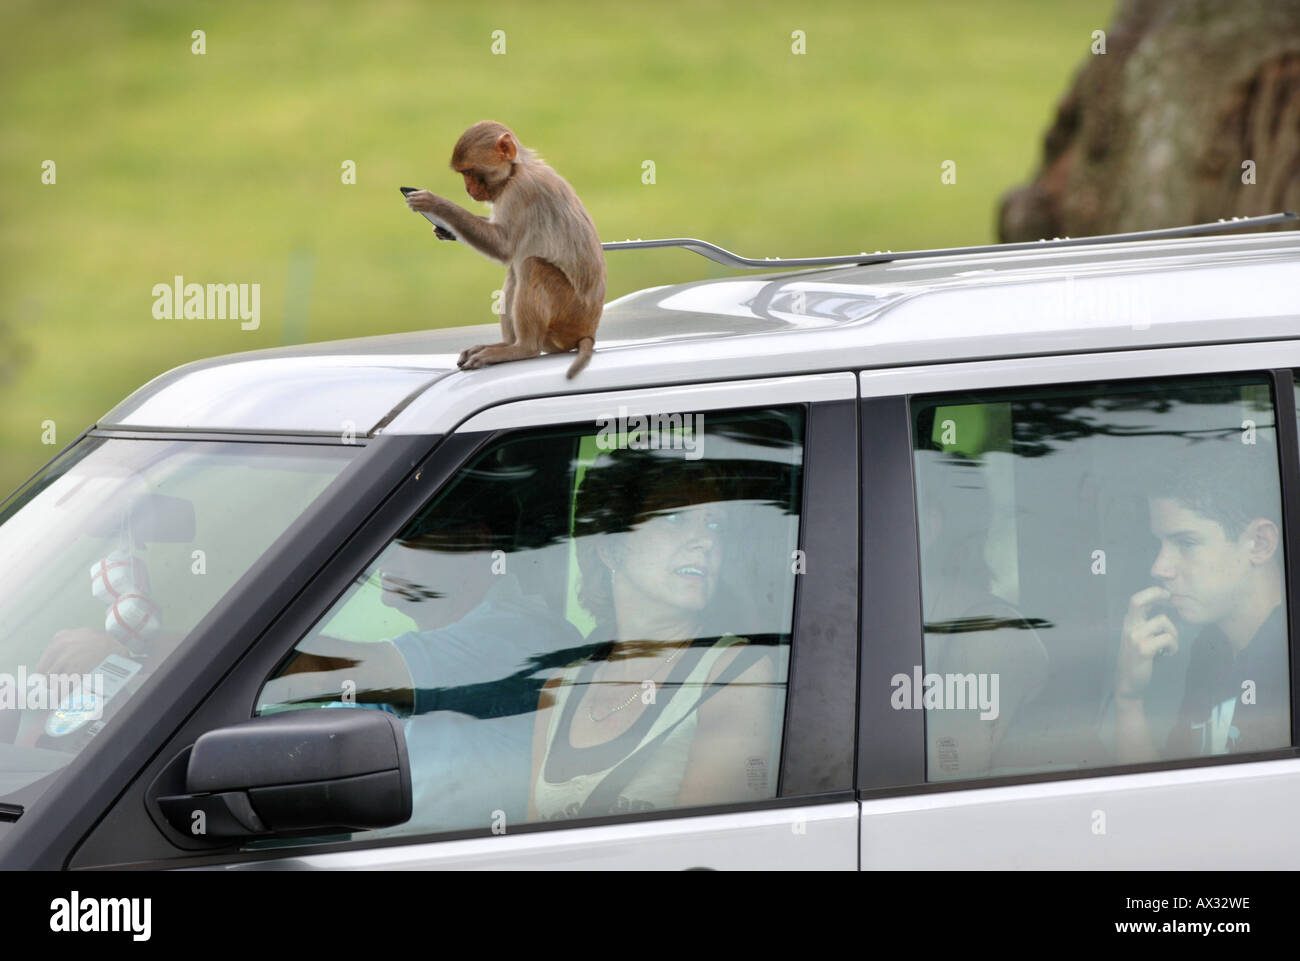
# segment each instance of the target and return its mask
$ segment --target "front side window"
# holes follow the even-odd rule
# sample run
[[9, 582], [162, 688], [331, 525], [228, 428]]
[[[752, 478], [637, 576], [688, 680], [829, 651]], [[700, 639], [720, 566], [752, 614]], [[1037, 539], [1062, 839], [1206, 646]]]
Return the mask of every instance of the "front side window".
[[375, 835], [490, 829], [499, 833], [516, 824], [769, 799], [776, 793], [794, 593], [802, 459], [802, 410], [684, 415], [668, 422], [514, 434], [482, 453], [455, 477], [362, 574], [297, 647], [260, 694], [258, 713], [319, 707], [386, 709], [403, 717], [413, 774], [414, 814], [409, 824]]
[[345, 467], [357, 450], [322, 446], [87, 438], [60, 457], [0, 510], [0, 798], [67, 764], [99, 732], [249, 568]]
[[923, 585], [924, 659], [906, 693], [926, 712], [928, 778], [944, 780], [1264, 751], [1290, 745], [1288, 650], [1276, 423], [1268, 379], [1255, 375], [1109, 384], [932, 397], [913, 402], [916, 489]]

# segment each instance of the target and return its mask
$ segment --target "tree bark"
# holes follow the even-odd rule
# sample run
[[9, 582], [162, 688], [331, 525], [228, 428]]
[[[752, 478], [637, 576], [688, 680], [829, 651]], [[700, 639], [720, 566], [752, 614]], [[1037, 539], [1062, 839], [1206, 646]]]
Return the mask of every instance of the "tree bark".
[[1300, 0], [1122, 0], [1105, 35], [1105, 53], [1090, 53], [1058, 107], [1055, 120], [1045, 137], [1042, 165], [1032, 181], [1005, 194], [1000, 204], [998, 232], [1002, 243], [1152, 229], [1300, 208]]

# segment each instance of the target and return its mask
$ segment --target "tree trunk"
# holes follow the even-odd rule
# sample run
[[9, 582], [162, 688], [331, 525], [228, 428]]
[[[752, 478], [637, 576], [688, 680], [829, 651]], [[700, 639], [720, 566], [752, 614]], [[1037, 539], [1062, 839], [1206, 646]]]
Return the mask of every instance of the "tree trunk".
[[1011, 190], [1002, 198], [998, 231], [1003, 243], [1158, 228], [1300, 208], [1300, 0], [1122, 0], [1104, 37], [1105, 53], [1090, 53], [1058, 107], [1055, 121], [1045, 136], [1043, 164], [1031, 183]]

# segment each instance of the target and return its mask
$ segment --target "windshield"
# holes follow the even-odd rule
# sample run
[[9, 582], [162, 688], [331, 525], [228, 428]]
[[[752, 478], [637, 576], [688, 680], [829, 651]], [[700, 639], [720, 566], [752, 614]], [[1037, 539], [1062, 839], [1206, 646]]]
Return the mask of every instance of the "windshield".
[[87, 438], [49, 465], [0, 511], [0, 799], [69, 763], [113, 717], [237, 581], [346, 466], [359, 448], [293, 444]]

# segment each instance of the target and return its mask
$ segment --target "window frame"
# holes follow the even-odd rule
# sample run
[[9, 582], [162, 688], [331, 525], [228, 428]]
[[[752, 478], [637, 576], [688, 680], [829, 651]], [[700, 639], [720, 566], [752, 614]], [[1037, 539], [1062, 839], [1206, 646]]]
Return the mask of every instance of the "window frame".
[[[443, 438], [402, 435], [409, 454], [423, 447], [424, 457], [408, 456], [406, 476], [398, 479], [382, 502], [357, 520], [347, 540], [294, 597], [285, 603], [273, 623], [217, 687], [204, 695], [187, 721], [175, 725], [170, 736], [97, 827], [71, 855], [70, 866], [79, 868], [128, 863], [140, 867], [186, 867], [280, 859], [300, 854], [320, 854], [486, 837], [491, 831], [475, 830], [370, 838], [360, 831], [351, 840], [246, 850], [237, 844], [184, 851], [176, 842], [180, 837], [148, 817], [146, 799], [151, 784], [175, 757], [205, 731], [252, 718], [260, 688], [286, 655], [350, 587], [358, 573], [365, 569], [458, 472], [488, 447], [527, 428], [521, 425], [451, 434]], [[836, 585], [829, 578], [805, 591], [813, 582], [797, 577], [778, 796], [769, 800], [511, 826], [512, 834], [800, 806], [853, 800], [854, 726], [857, 644], [857, 604], [836, 603]], [[800, 548], [817, 563], [844, 565], [852, 583], [857, 583], [857, 451], [845, 458], [846, 433], [855, 427], [856, 400], [828, 398], [824, 375], [816, 375], [815, 382], [803, 401], [757, 393], [755, 383], [707, 385], [711, 399], [699, 408], [723, 412], [793, 406], [805, 409], [804, 456]], [[829, 759], [810, 753], [827, 725], [840, 734]], [[590, 421], [545, 423], [553, 429], [590, 425]], [[693, 409], [686, 397], [678, 409]], [[801, 650], [799, 637], [813, 639]]]
[[[1255, 374], [1271, 384], [1278, 438], [1279, 476], [1283, 530], [1284, 589], [1288, 607], [1288, 650], [1290, 665], [1291, 746], [1263, 752], [1160, 760], [1142, 763], [931, 782], [926, 781], [926, 743], [923, 711], [895, 711], [888, 705], [889, 681], [898, 664], [923, 664], [924, 636], [922, 628], [920, 564], [914, 469], [913, 400], [947, 394], [1005, 393], [1046, 387], [1085, 387], [1090, 381], [1079, 375], [1053, 380], [1039, 372], [1022, 380], [1014, 375], [1026, 362], [959, 365], [973, 374], [942, 383], [943, 370], [926, 369], [918, 390], [897, 394], [864, 390], [861, 402], [863, 477], [863, 596], [887, 599], [873, 611], [863, 608], [861, 689], [876, 693], [862, 699], [859, 716], [858, 795], [860, 800], [1040, 783], [1209, 766], [1300, 758], [1300, 553], [1300, 444], [1293, 370], [1229, 364], [1207, 370], [1201, 349], [1188, 348], [1189, 363], [1181, 370], [1175, 351], [1160, 351], [1160, 362], [1152, 372], [1130, 373], [1135, 364], [1107, 381], [1149, 384], [1171, 379]], [[872, 516], [872, 500], [889, 505], [886, 518]], [[882, 386], [900, 376], [898, 371], [887, 371]], [[1085, 366], [1091, 358], [1070, 359], [1071, 366]], [[1239, 345], [1254, 354], [1261, 345]]]

